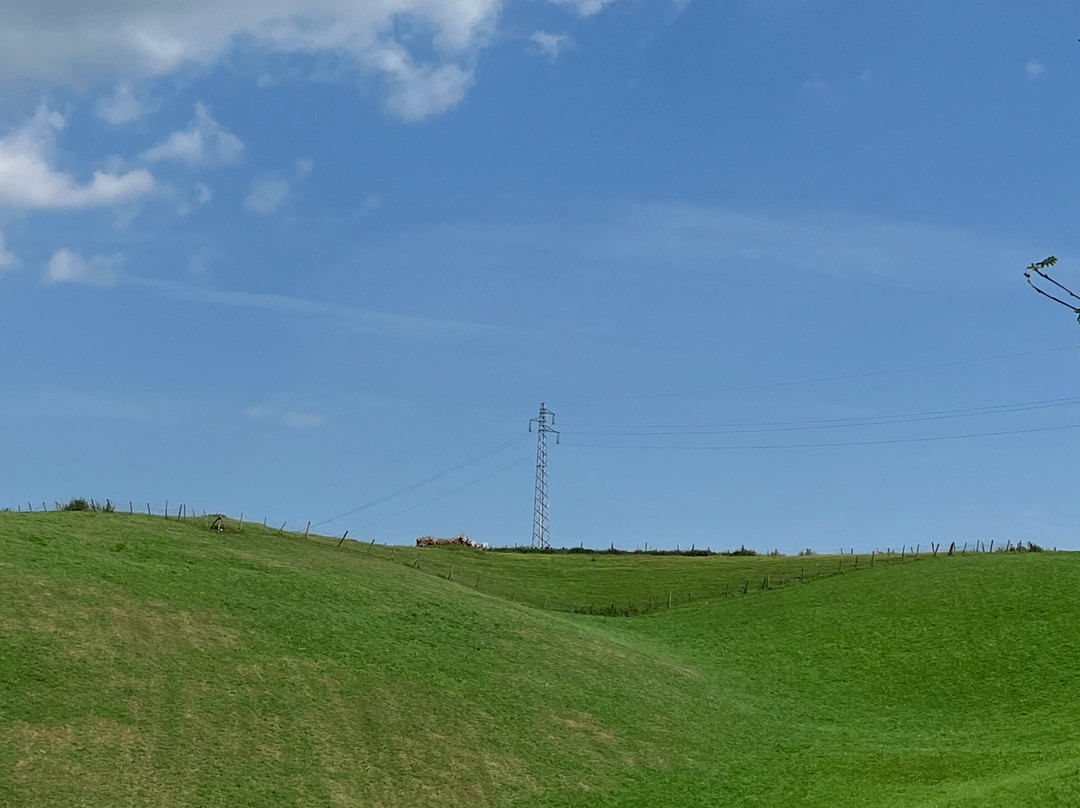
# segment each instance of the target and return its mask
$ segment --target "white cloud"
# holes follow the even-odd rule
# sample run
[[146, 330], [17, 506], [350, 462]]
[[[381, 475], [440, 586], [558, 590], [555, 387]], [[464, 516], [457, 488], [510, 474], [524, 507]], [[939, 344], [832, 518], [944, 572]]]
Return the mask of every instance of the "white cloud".
[[416, 64], [403, 47], [397, 46], [373, 54], [372, 61], [385, 75], [385, 80], [391, 92], [384, 105], [395, 115], [406, 121], [417, 121], [444, 112], [459, 103], [465, 96], [473, 81], [472, 72], [456, 64], [447, 64], [436, 67]]
[[296, 410], [288, 410], [281, 414], [281, 421], [288, 427], [296, 429], [303, 429], [316, 428], [325, 425], [327, 420], [325, 416], [321, 414], [304, 412]]
[[256, 420], [273, 420], [293, 429], [308, 429], [317, 428], [325, 425], [327, 421], [326, 416], [322, 414], [291, 409], [282, 410], [276, 407], [267, 405], [255, 405], [247, 409], [247, 416]]
[[273, 176], [268, 176], [256, 181], [244, 201], [244, 207], [250, 211], [263, 215], [268, 215], [274, 212], [284, 201], [290, 192], [290, 186], [287, 181]]
[[12, 266], [16, 263], [16, 257], [10, 251], [6, 250], [4, 237], [2, 233], [0, 233], [0, 269], [8, 268]]
[[1031, 59], [1027, 64], [1025, 68], [1026, 74], [1029, 79], [1033, 79], [1036, 78], [1043, 73], [1045, 69], [1042, 63], [1035, 59]]
[[96, 255], [87, 260], [74, 251], [64, 248], [57, 251], [47, 264], [43, 277], [43, 281], [50, 284], [61, 283], [71, 283], [100, 286], [112, 286], [116, 281], [116, 270], [124, 263], [124, 256], [117, 254], [109, 256]]
[[118, 126], [135, 121], [154, 110], [156, 106], [137, 97], [131, 85], [122, 81], [115, 89], [113, 95], [100, 98], [95, 105], [95, 112], [99, 118], [114, 126]]
[[[459, 101], [471, 84], [477, 54], [489, 41], [506, 0], [211, 0], [98, 0], [80, 3], [47, 1], [0, 0], [0, 86], [47, 87], [66, 85], [80, 91], [103, 81], [134, 82], [172, 75], [191, 67], [209, 67], [221, 61], [239, 44], [267, 55], [311, 54], [336, 63], [343, 78], [351, 72], [385, 77], [388, 90], [387, 108], [406, 119], [417, 119], [444, 111]], [[576, 0], [573, 4], [583, 15], [598, 11], [608, 0]]]
[[843, 102], [841, 95], [835, 87], [819, 75], [815, 76], [803, 82], [801, 89], [804, 95], [826, 106], [833, 107], [841, 106]]
[[298, 160], [296, 166], [296, 174], [300, 179], [307, 178], [312, 173], [314, 166], [314, 160], [310, 156], [306, 157], [303, 157]]
[[[1032, 247], [997, 235], [911, 222], [858, 215], [828, 214], [773, 216], [717, 208], [675, 205], [637, 206], [609, 230], [601, 230], [593, 244], [575, 244], [576, 253], [621, 264], [647, 259], [657, 266], [704, 267], [719, 271], [741, 271], [750, 266], [852, 278], [908, 288], [952, 288], [969, 283], [974, 276], [985, 286], [991, 283], [1013, 283], [1013, 267], [1026, 265]], [[558, 240], [560, 235], [547, 233], [545, 239]]]
[[573, 46], [573, 42], [569, 35], [565, 34], [554, 34], [541, 30], [533, 33], [530, 38], [540, 52], [553, 62], [557, 59], [561, 51]]
[[66, 124], [60, 113], [52, 112], [43, 104], [29, 120], [0, 139], [0, 206], [25, 210], [78, 209], [109, 206], [151, 193], [155, 188], [154, 177], [145, 169], [126, 171], [117, 167], [113, 171], [97, 170], [88, 182], [80, 183], [72, 176], [52, 166], [58, 133]]
[[185, 162], [191, 165], [220, 166], [235, 162], [244, 150], [243, 142], [213, 118], [207, 106], [198, 102], [195, 106], [195, 117], [188, 129], [172, 133], [164, 142], [142, 153], [141, 158], [149, 162], [173, 160]]
[[155, 290], [174, 299], [202, 306], [210, 305], [270, 312], [276, 317], [283, 314], [310, 317], [322, 323], [330, 322], [363, 330], [369, 333], [420, 339], [444, 340], [482, 336], [496, 336], [503, 338], [535, 335], [513, 328], [474, 322], [442, 319], [425, 315], [383, 312], [358, 308], [335, 302], [316, 301], [284, 295], [239, 291], [226, 291], [177, 283], [168, 281], [125, 275], [123, 280], [126, 284]]
[[381, 205], [381, 198], [372, 194], [365, 197], [353, 210], [353, 215], [359, 218], [364, 218], [374, 213]]
[[[591, 16], [597, 14], [608, 6], [620, 0], [549, 0], [558, 5], [563, 5], [572, 7], [580, 16]], [[681, 10], [680, 5], [684, 8], [689, 4], [689, 0], [684, 3], [676, 3], [677, 10]]]
[[197, 195], [196, 200], [197, 204], [201, 206], [209, 203], [213, 197], [213, 191], [211, 187], [205, 183], [201, 182], [196, 182], [195, 187]]

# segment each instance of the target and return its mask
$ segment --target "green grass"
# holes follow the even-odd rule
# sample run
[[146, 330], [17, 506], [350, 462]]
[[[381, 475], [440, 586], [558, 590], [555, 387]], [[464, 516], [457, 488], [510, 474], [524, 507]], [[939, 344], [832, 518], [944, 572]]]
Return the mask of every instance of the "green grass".
[[[1074, 806], [1080, 803], [1080, 558], [1062, 553], [926, 558], [911, 564], [885, 564], [746, 596], [708, 599], [623, 619], [539, 609], [475, 590], [457, 568], [489, 577], [510, 592], [541, 591], [568, 603], [603, 595], [629, 601], [669, 588], [703, 591], [705, 583], [774, 570], [800, 560], [549, 556], [432, 552], [414, 569], [415, 550], [389, 552], [246, 527], [244, 534], [211, 532], [198, 524], [115, 513], [0, 514], [0, 806], [510, 806]], [[455, 565], [454, 581], [427, 573], [445, 558]]]
[[[600, 614], [632, 615], [685, 606], [699, 601], [715, 601], [797, 585], [839, 573], [866, 570], [872, 565], [901, 564], [901, 556], [828, 556], [789, 557], [775, 556], [709, 556], [589, 553], [553, 554], [529, 552], [484, 552], [459, 545], [415, 548], [370, 548], [375, 555], [403, 563], [489, 594], [542, 608]], [[914, 563], [914, 558], [908, 555], [905, 563]]]

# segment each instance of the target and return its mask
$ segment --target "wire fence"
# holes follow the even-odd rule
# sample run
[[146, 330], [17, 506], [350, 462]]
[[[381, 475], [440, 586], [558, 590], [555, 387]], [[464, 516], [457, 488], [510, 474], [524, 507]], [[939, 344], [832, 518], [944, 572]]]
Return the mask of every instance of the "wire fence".
[[[917, 563], [928, 558], [961, 557], [980, 554], [1040, 552], [1044, 549], [1029, 541], [983, 541], [919, 544], [857, 554], [853, 551], [831, 555], [782, 556], [775, 552], [753, 558], [767, 562], [754, 571], [747, 569], [747, 556], [741, 556], [739, 568], [718, 571], [711, 584], [691, 588], [683, 581], [648, 593], [600, 592], [568, 599], [530, 590], [526, 582], [469, 563], [491, 551], [479, 548], [456, 547], [447, 555], [444, 549], [378, 544], [376, 540], [346, 542], [350, 533], [332, 537], [312, 533], [310, 520], [301, 526], [284, 520], [279, 524], [266, 517], [259, 521], [228, 517], [221, 513], [199, 509], [182, 502], [78, 499], [67, 502], [30, 502], [0, 509], [5, 512], [88, 511], [158, 517], [228, 533], [244, 533], [261, 527], [263, 535], [308, 539], [404, 566], [425, 574], [495, 597], [536, 608], [561, 612], [618, 617], [636, 616], [701, 603], [734, 599], [771, 591], [787, 589], [838, 576], [870, 570], [876, 567]], [[678, 552], [595, 550], [592, 555], [630, 557], [660, 556], [693, 557], [703, 555], [701, 551]], [[730, 554], [710, 553], [705, 557], [716, 558]]]

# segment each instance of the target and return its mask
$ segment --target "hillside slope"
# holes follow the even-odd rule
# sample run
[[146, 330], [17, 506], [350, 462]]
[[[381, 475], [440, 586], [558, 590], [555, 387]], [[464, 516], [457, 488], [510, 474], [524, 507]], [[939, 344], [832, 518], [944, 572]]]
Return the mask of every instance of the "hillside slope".
[[0, 805], [357, 806], [1065, 805], [1079, 804], [1077, 669], [1080, 565], [1069, 553], [937, 559], [837, 576], [785, 590], [619, 619], [543, 611], [503, 600], [363, 551], [252, 528], [215, 534], [196, 523], [101, 513], [0, 514]]

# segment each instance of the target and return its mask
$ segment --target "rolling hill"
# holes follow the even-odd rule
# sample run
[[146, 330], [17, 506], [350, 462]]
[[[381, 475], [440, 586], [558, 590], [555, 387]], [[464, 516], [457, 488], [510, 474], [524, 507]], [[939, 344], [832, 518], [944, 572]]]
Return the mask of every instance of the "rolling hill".
[[[7, 806], [745, 806], [1063, 806], [1080, 804], [1080, 631], [1080, 559], [1069, 553], [982, 554], [860, 566], [841, 575], [837, 557], [804, 559], [503, 554], [436, 548], [375, 548], [248, 527], [212, 533], [202, 521], [100, 513], [0, 513], [0, 804]], [[568, 610], [610, 602], [651, 605], [634, 617], [607, 617]]]

